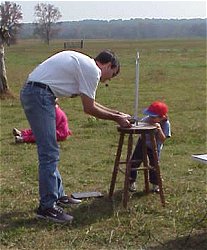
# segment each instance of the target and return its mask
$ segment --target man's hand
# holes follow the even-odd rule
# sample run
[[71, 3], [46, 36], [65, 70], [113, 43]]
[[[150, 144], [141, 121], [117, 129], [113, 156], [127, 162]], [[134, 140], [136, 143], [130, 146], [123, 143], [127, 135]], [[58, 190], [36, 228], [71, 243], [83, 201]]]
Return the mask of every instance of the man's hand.
[[132, 127], [131, 122], [130, 124], [129, 117], [124, 115], [122, 116], [120, 116], [117, 120], [117, 122], [121, 127], [128, 128]]
[[117, 111], [117, 114], [121, 115], [127, 118], [128, 119], [132, 118], [131, 117], [131, 115], [121, 112]]

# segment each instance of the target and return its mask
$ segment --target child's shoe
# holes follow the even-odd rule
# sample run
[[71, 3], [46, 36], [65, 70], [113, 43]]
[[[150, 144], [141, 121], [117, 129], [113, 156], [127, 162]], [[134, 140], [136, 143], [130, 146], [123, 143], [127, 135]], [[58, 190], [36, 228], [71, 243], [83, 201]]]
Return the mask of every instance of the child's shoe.
[[13, 128], [13, 135], [16, 136], [21, 136], [21, 131], [17, 130], [19, 129]]
[[130, 183], [129, 187], [129, 191], [134, 192], [136, 192], [137, 191], [136, 182], [134, 181]]
[[160, 191], [159, 186], [154, 184], [152, 184], [152, 192], [159, 193]]
[[19, 136], [15, 136], [15, 143], [22, 143], [23, 141], [23, 137]]

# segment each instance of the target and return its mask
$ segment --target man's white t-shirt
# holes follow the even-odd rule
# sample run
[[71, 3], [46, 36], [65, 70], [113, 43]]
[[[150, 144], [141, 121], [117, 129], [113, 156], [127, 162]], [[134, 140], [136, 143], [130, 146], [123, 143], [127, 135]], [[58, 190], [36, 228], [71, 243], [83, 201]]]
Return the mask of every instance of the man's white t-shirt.
[[56, 97], [65, 96], [72, 97], [70, 96], [79, 95], [82, 93], [95, 100], [96, 90], [101, 76], [101, 72], [100, 68], [96, 65], [95, 60], [85, 55], [78, 52], [72, 51], [62, 51], [52, 56], [36, 67], [28, 77], [27, 82], [30, 81], [40, 82], [45, 84], [49, 86]]

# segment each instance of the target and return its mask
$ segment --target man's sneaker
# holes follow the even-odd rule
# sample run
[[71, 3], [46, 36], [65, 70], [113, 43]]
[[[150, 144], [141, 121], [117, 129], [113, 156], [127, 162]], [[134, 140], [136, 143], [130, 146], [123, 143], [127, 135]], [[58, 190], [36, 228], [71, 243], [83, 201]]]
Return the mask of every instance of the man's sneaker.
[[160, 191], [159, 186], [154, 184], [152, 184], [152, 192], [159, 193]]
[[136, 182], [131, 182], [129, 186], [129, 191], [134, 192], [136, 192], [137, 191]]
[[19, 136], [15, 136], [15, 143], [22, 143], [24, 141], [23, 138], [24, 137]]
[[61, 208], [56, 205], [55, 205], [51, 208], [50, 208], [43, 210], [42, 210], [40, 206], [37, 210], [37, 218], [46, 219], [56, 222], [62, 223], [71, 222], [72, 222], [73, 218], [74, 217], [64, 212], [62, 208]]
[[57, 205], [62, 207], [66, 207], [73, 204], [77, 204], [76, 205], [81, 203], [82, 201], [78, 199], [75, 199], [71, 197], [67, 196], [64, 196], [60, 198], [57, 200]]
[[16, 136], [21, 136], [21, 131], [17, 130], [19, 129], [13, 128], [13, 135]]

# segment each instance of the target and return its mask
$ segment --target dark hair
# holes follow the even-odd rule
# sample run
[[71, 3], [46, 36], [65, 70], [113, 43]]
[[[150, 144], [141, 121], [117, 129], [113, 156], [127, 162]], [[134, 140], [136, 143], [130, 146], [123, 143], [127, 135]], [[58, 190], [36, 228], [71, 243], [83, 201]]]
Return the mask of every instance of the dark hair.
[[110, 50], [105, 50], [101, 52], [96, 56], [95, 61], [102, 63], [100, 64], [105, 64], [109, 62], [111, 62], [111, 68], [115, 68], [117, 67], [118, 69], [116, 75], [119, 73], [120, 69], [120, 64], [117, 57], [114, 52], [113, 52]]

